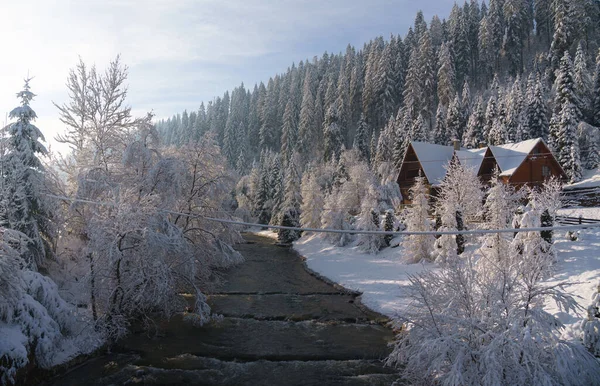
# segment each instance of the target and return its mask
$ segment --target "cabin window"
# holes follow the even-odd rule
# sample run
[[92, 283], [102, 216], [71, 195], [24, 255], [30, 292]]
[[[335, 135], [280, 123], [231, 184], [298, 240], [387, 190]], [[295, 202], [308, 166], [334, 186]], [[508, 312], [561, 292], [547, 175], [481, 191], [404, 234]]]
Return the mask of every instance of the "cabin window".
[[538, 147], [536, 147], [532, 150], [531, 154], [534, 155], [538, 155], [540, 153]]
[[542, 176], [545, 177], [550, 177], [551, 173], [550, 172], [550, 168], [546, 165], [542, 165]]

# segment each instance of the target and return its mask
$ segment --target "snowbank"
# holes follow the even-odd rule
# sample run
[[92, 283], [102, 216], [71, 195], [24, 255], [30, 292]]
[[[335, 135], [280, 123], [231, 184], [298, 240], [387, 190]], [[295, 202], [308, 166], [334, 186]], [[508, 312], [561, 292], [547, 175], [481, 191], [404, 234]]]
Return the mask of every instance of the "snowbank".
[[576, 183], [572, 184], [565, 185], [564, 188], [566, 190], [575, 189], [596, 187], [600, 186], [600, 168], [593, 170], [583, 170], [582, 180]]
[[409, 284], [408, 276], [422, 271], [427, 268], [435, 268], [434, 264], [401, 264], [400, 259], [402, 247], [387, 248], [375, 256], [362, 251], [356, 245], [345, 247], [335, 247], [317, 236], [311, 235], [294, 243], [294, 248], [304, 257], [309, 268], [346, 288], [362, 292], [362, 303], [374, 310], [387, 316], [392, 317], [401, 312], [406, 307], [408, 300], [403, 297], [406, 288]]
[[[387, 316], [392, 317], [403, 312], [409, 300], [403, 297], [409, 284], [408, 275], [419, 273], [426, 269], [435, 269], [436, 264], [405, 264], [401, 262], [402, 247], [384, 249], [380, 254], [372, 255], [363, 252], [356, 246], [334, 247], [317, 236], [309, 236], [294, 243], [294, 248], [304, 257], [309, 268], [349, 289], [363, 292], [362, 302], [370, 308]], [[580, 233], [579, 241], [570, 241], [564, 235], [556, 235], [556, 246], [558, 253], [558, 261], [555, 275], [549, 282], [567, 281], [574, 283], [566, 287], [566, 290], [577, 296], [578, 303], [585, 309], [590, 303], [595, 289], [600, 282], [600, 230], [585, 230]], [[585, 311], [581, 309], [581, 315], [571, 315], [563, 313], [555, 304], [547, 304], [546, 308], [566, 325], [565, 337], [572, 339], [579, 337], [579, 323], [582, 319]]]

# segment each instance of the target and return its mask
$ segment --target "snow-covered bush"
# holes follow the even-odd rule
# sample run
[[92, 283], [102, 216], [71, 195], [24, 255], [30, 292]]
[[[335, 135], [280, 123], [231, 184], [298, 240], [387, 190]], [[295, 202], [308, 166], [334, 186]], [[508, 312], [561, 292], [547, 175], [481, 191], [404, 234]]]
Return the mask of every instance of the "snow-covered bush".
[[596, 291], [593, 296], [592, 303], [588, 306], [586, 318], [582, 321], [583, 341], [584, 346], [596, 357], [600, 357], [600, 284], [599, 284]]
[[96, 346], [80, 346], [73, 338], [89, 325], [89, 321], [77, 318], [75, 309], [61, 298], [56, 285], [51, 279], [26, 268], [21, 256], [21, 251], [27, 249], [27, 237], [13, 230], [1, 229], [0, 252], [0, 384], [9, 384], [14, 382], [17, 371], [33, 361], [36, 366], [47, 368], [64, 362], [81, 353], [87, 352]]
[[396, 328], [400, 329], [392, 354], [387, 358], [387, 364], [403, 368], [402, 373], [405, 379], [416, 384], [467, 385], [585, 385], [596, 384], [600, 376], [600, 366], [582, 345], [565, 341], [560, 338], [562, 323], [543, 309], [544, 301], [555, 300], [566, 313], [576, 308], [576, 301], [562, 290], [562, 284], [547, 285], [542, 282], [545, 260], [536, 258], [523, 260], [519, 254], [507, 251], [501, 264], [475, 269], [470, 258], [464, 257], [446, 265], [439, 272], [428, 272], [410, 278], [411, 284], [409, 288], [412, 303], [405, 313], [396, 320]]

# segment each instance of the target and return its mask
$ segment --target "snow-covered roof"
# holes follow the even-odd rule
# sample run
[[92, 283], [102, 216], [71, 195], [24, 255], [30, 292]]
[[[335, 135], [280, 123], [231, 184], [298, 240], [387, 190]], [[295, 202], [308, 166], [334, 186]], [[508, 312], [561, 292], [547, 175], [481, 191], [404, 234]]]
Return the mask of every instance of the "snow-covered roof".
[[427, 143], [423, 142], [412, 141], [411, 144], [422, 167], [426, 178], [431, 185], [440, 185], [446, 174], [446, 169], [445, 167], [452, 158], [454, 153], [453, 147]]
[[473, 149], [462, 149], [455, 152], [461, 165], [466, 168], [474, 169], [477, 174], [480, 168], [487, 150], [487, 146], [483, 148]]
[[525, 160], [527, 156], [542, 139], [540, 138], [536, 138], [516, 143], [512, 143], [496, 146], [489, 146], [490, 149], [496, 161], [501, 172], [500, 176], [511, 176]]

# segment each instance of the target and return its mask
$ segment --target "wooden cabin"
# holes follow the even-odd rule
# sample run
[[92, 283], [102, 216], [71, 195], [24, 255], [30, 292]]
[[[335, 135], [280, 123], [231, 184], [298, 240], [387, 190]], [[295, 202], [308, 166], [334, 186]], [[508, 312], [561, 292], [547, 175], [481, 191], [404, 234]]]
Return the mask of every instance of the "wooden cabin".
[[489, 183], [495, 169], [499, 168], [501, 180], [518, 188], [525, 186], [539, 186], [547, 179], [554, 177], [565, 180], [567, 176], [541, 137], [516, 143], [512, 143], [498, 146], [490, 146], [477, 149], [464, 149], [457, 146], [447, 146], [418, 142], [410, 142], [401, 166], [397, 180], [403, 199], [403, 204], [410, 204], [409, 189], [413, 186], [415, 177], [422, 173], [431, 188], [431, 194], [435, 197], [435, 191], [444, 178], [446, 171], [445, 166], [453, 159], [457, 159], [462, 166], [473, 168], [484, 183]]

